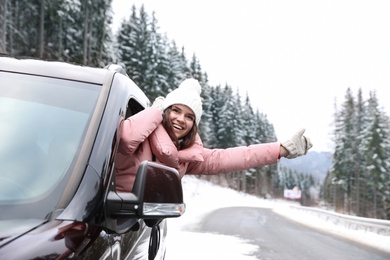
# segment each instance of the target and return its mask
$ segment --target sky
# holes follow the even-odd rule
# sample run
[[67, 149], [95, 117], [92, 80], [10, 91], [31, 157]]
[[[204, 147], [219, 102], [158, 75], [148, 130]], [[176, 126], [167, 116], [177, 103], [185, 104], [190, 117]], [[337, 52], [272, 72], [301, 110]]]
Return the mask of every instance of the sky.
[[[199, 179], [194, 176], [186, 175], [182, 181], [186, 211], [181, 217], [177, 218], [168, 219], [168, 230], [166, 260], [180, 260], [184, 259], [193, 260], [213, 260], [217, 259], [236, 260], [253, 260], [258, 259], [250, 254], [257, 251], [258, 247], [248, 241], [238, 237], [207, 233], [203, 233], [191, 232], [189, 227], [193, 227], [199, 223], [206, 214], [219, 208], [243, 206], [271, 208], [276, 213], [289, 218], [300, 223], [356, 241], [390, 253], [390, 236], [385, 236], [359, 230], [346, 229], [344, 226], [336, 225], [312, 214], [306, 213], [303, 211], [294, 211], [293, 214], [286, 201], [265, 200], [244, 193], [240, 193], [231, 189], [221, 187]], [[213, 241], [219, 241], [215, 244]]]
[[384, 0], [230, 0], [219, 1], [199, 0], [113, 0], [114, 24], [118, 25], [123, 18], [128, 18], [133, 4], [138, 8], [143, 4], [148, 14], [155, 12], [161, 34], [167, 33], [168, 39], [175, 41], [179, 47], [184, 47], [188, 60], [195, 54], [198, 59], [203, 71], [207, 72], [211, 86], [228, 84], [244, 98], [248, 93], [253, 108], [267, 115], [269, 122], [273, 124], [279, 141], [284, 142], [302, 127], [306, 128], [306, 134], [314, 144], [312, 151], [333, 151], [334, 145], [332, 139], [335, 105], [340, 106], [343, 102], [346, 91], [349, 87], [356, 97], [358, 89], [362, 89], [364, 98], [368, 97], [370, 91], [375, 91], [381, 105], [390, 116], [390, 1]]

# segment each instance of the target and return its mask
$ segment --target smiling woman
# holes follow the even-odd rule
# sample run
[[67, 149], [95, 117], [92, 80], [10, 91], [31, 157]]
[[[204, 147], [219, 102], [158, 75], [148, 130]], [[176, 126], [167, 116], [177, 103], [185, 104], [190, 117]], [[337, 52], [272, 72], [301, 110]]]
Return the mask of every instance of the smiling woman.
[[154, 160], [165, 165], [176, 168], [181, 178], [186, 174], [208, 175], [225, 173], [278, 163], [281, 157], [292, 158], [305, 155], [312, 146], [310, 139], [303, 135], [304, 129], [299, 131], [284, 143], [277, 142], [256, 144], [245, 146], [232, 147], [225, 149], [212, 149], [204, 148], [198, 133], [198, 125], [201, 119], [202, 113], [201, 87], [199, 82], [191, 77], [181, 82], [179, 87], [167, 94], [166, 98], [158, 97], [152, 106], [125, 120], [123, 125], [119, 150], [116, 160], [117, 187], [119, 191], [131, 191], [135, 177], [135, 170], [138, 166], [134, 161], [140, 162], [144, 160]]

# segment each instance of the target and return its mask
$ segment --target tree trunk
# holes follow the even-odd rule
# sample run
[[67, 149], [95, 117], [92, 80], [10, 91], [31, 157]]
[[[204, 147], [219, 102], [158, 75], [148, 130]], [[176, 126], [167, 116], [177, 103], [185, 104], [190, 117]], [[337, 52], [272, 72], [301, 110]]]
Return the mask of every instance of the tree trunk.
[[374, 189], [373, 196], [374, 194], [373, 203], [373, 216], [371, 217], [376, 218], [377, 218], [377, 188], [375, 188], [379, 186], [378, 185], [376, 181], [375, 183]]
[[258, 170], [256, 170], [256, 172], [254, 174], [254, 194], [256, 195], [260, 195], [259, 186], [259, 179], [258, 181], [259, 175]]
[[45, 0], [41, 0], [40, 17], [39, 37], [39, 58], [43, 59], [44, 47], [44, 29], [45, 11]]
[[62, 15], [59, 20], [60, 20], [59, 23], [59, 37], [58, 42], [59, 40], [58, 49], [58, 58], [60, 61], [64, 60], [63, 57], [63, 28]]
[[7, 26], [7, 8], [8, 0], [1, 0], [0, 5], [0, 25], [1, 23], [0, 30], [0, 53], [6, 53], [6, 44]]
[[88, 43], [89, 33], [89, 9], [87, 6], [86, 9], [84, 19], [84, 29], [83, 46], [83, 65], [87, 65], [88, 53], [88, 47], [89, 41]]
[[247, 192], [246, 182], [247, 178], [246, 177], [246, 171], [242, 171], [241, 176], [241, 188], [242, 192]]
[[359, 217], [361, 213], [360, 212], [360, 171], [358, 168], [356, 175], [356, 184], [355, 182], [356, 188], [356, 213]]
[[9, 32], [7, 45], [9, 52], [9, 53], [12, 57], [14, 54], [14, 24], [16, 24], [15, 19], [16, 18], [14, 18], [18, 12], [18, 4], [15, 4], [15, 6], [13, 10], [11, 10], [12, 15], [9, 16], [9, 21], [8, 19], [7, 27], [9, 28], [8, 32]]

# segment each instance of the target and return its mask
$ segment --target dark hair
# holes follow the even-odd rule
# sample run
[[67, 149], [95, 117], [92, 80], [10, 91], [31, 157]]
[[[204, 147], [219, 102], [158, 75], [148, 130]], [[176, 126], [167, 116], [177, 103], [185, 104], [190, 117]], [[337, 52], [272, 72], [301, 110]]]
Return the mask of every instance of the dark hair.
[[178, 139], [176, 136], [173, 131], [173, 127], [171, 121], [169, 120], [169, 116], [171, 111], [171, 107], [169, 107], [164, 111], [163, 115], [163, 119], [162, 124], [165, 129], [173, 142], [179, 151], [180, 150], [185, 149], [192, 146], [195, 142], [197, 133], [198, 133], [198, 128], [195, 120], [194, 118], [194, 123], [192, 128], [187, 135], [183, 137], [183, 138], [180, 143]]

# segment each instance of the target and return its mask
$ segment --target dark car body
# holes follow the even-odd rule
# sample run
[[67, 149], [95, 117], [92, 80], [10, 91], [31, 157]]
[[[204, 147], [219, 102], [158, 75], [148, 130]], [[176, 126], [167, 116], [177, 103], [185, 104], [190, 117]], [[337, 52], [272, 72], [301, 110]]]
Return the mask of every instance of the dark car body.
[[140, 165], [132, 193], [120, 193], [116, 191], [115, 178], [115, 158], [120, 138], [122, 121], [150, 105], [149, 100], [138, 86], [116, 65], [105, 68], [93, 68], [57, 62], [0, 57], [0, 259], [163, 259], [165, 252], [166, 224], [165, 217], [179, 217], [184, 211], [181, 183], [175, 170], [149, 161]]

